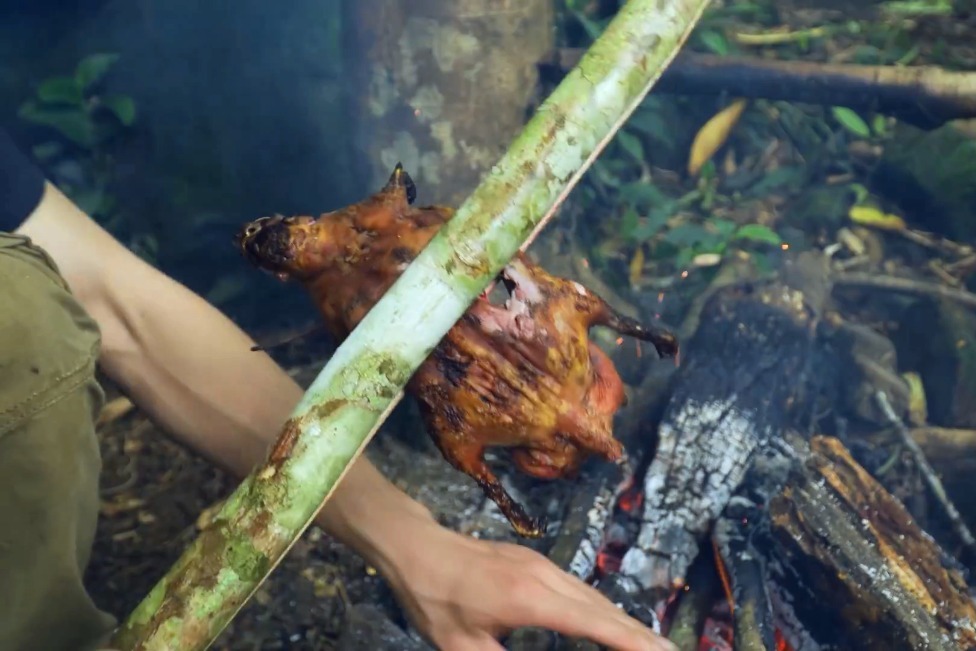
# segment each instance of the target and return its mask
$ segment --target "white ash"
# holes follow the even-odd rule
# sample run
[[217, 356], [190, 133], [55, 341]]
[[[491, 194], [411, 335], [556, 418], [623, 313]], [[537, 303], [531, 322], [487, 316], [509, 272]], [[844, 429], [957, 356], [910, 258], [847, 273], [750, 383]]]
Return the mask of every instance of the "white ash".
[[637, 542], [624, 556], [620, 572], [635, 579], [644, 589], [668, 589], [684, 581], [687, 569], [698, 552], [698, 542], [726, 506], [741, 482], [756, 450], [768, 440], [771, 434], [768, 428], [759, 428], [753, 414], [736, 406], [737, 396], [733, 394], [726, 398], [702, 402], [688, 400], [683, 403], [679, 412], [661, 424], [659, 448], [645, 478], [642, 523]]
[[596, 565], [597, 553], [603, 541], [606, 524], [616, 498], [616, 492], [606, 487], [599, 493], [592, 506], [587, 512], [587, 523], [581, 542], [568, 566], [568, 571], [576, 577], [585, 580], [592, 576]]

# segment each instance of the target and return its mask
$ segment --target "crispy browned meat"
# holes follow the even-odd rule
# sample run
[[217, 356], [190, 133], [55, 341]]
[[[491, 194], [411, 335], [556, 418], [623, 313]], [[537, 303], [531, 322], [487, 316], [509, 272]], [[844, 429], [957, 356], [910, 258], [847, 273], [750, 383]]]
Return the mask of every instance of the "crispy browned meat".
[[[548, 479], [573, 476], [585, 458], [594, 454], [611, 461], [619, 458], [623, 449], [612, 433], [612, 417], [624, 402], [623, 384], [610, 359], [587, 338], [590, 326], [600, 325], [652, 342], [662, 357], [677, 355], [675, 336], [660, 324], [644, 325], [616, 313], [606, 302], [577, 282], [552, 276], [521, 253], [499, 275], [510, 296], [502, 306], [492, 303], [485, 294], [475, 301], [409, 381], [406, 391], [418, 400], [428, 431], [447, 461], [476, 480], [522, 536], [538, 537], [544, 532], [544, 521], [531, 518], [505, 490], [482, 457], [487, 446], [510, 447], [513, 463], [526, 474]], [[454, 212], [446, 206], [413, 207], [415, 188], [408, 174], [398, 165], [385, 188], [362, 202], [318, 217], [265, 217], [250, 223], [238, 234], [238, 244], [249, 261], [283, 279], [295, 279], [307, 286], [331, 333], [341, 340], [347, 336]]]

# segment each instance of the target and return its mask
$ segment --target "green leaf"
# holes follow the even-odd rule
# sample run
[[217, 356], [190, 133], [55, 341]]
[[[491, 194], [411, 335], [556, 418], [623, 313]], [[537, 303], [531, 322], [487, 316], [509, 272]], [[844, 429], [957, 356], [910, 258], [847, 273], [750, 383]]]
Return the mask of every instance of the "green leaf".
[[633, 234], [636, 230], [639, 224], [639, 216], [636, 210], [632, 208], [627, 208], [624, 212], [621, 218], [621, 223], [620, 227], [621, 233], [625, 238], [633, 238]]
[[879, 114], [875, 115], [872, 121], [872, 129], [876, 135], [883, 136], [887, 131], [887, 125], [885, 117]]
[[642, 143], [638, 137], [621, 129], [617, 134], [616, 141], [636, 162], [640, 163], [644, 161], [644, 152]]
[[83, 95], [83, 89], [76, 79], [69, 77], [59, 76], [47, 79], [42, 82], [38, 88], [37, 93], [38, 98], [46, 103], [59, 104], [66, 104], [78, 106], [82, 105], [84, 100]]
[[620, 180], [616, 175], [608, 163], [607, 158], [600, 158], [591, 167], [591, 172], [595, 180], [600, 184], [614, 188], [619, 188], [621, 184]]
[[633, 181], [625, 184], [620, 187], [618, 194], [618, 199], [622, 202], [628, 204], [637, 208], [646, 210], [651, 208], [671, 201], [670, 197], [661, 191], [652, 183], [641, 181]]
[[78, 64], [75, 71], [75, 79], [82, 89], [86, 89], [101, 80], [104, 76], [119, 59], [119, 54], [115, 53], [96, 53], [85, 57]]
[[871, 192], [863, 185], [858, 183], [850, 183], [849, 188], [854, 194], [854, 204], [861, 204], [867, 199]]
[[662, 231], [667, 224], [668, 219], [672, 216], [674, 208], [674, 202], [670, 202], [650, 212], [641, 222], [632, 234], [632, 238], [637, 241], [642, 242], [650, 239]]
[[749, 188], [746, 194], [751, 197], [758, 197], [770, 194], [777, 190], [784, 189], [793, 189], [801, 185], [805, 179], [806, 171], [805, 167], [801, 166], [785, 166], [777, 169], [762, 177], [759, 181]]
[[703, 30], [698, 36], [703, 46], [717, 55], [728, 55], [730, 50], [727, 39], [722, 34], [714, 30]]
[[856, 136], [864, 138], [868, 138], [872, 135], [870, 129], [865, 121], [854, 111], [846, 107], [835, 106], [831, 108], [832, 115], [843, 127]]
[[715, 178], [716, 174], [716, 168], [714, 160], [710, 159], [702, 165], [699, 175], [701, 179], [707, 182]]
[[24, 120], [55, 129], [68, 139], [83, 147], [89, 148], [94, 145], [96, 136], [94, 123], [86, 113], [74, 108], [64, 108], [60, 107], [42, 108], [31, 102], [27, 102], [21, 108], [18, 115]]
[[631, 129], [641, 132], [658, 140], [665, 143], [671, 142], [672, 136], [672, 132], [660, 113], [653, 108], [643, 105], [638, 110], [634, 112], [628, 120], [626, 126]]
[[676, 255], [674, 259], [674, 264], [676, 268], [681, 269], [688, 266], [697, 253], [694, 249], [681, 249]]
[[768, 227], [758, 224], [748, 224], [739, 228], [734, 235], [734, 239], [742, 239], [766, 243], [774, 245], [778, 245], [783, 242], [777, 233]]
[[715, 235], [708, 233], [708, 231], [700, 225], [693, 223], [684, 223], [668, 230], [664, 237], [664, 241], [679, 248], [690, 248], [705, 242]]
[[131, 97], [122, 95], [105, 95], [100, 98], [103, 106], [114, 114], [123, 125], [127, 127], [134, 123], [136, 116], [136, 109], [134, 100]]
[[720, 218], [711, 218], [708, 223], [709, 227], [717, 233], [725, 238], [730, 238], [736, 230], [738, 226], [734, 221]]

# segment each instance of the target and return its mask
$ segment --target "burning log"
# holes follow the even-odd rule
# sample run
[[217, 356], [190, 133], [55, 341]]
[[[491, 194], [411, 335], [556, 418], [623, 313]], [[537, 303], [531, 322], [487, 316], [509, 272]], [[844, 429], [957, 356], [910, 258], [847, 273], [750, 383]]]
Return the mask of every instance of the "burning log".
[[[903, 506], [855, 462], [837, 438], [814, 437], [809, 445], [795, 439], [787, 483], [769, 502], [764, 514], [749, 523], [750, 538], [769, 568], [757, 579], [771, 587], [773, 609], [787, 643], [795, 650], [830, 645], [843, 648], [925, 649], [929, 650], [970, 649], [976, 646], [976, 611], [961, 571], [942, 551], [932, 538], [919, 528]], [[794, 626], [784, 625], [784, 615], [795, 616]], [[794, 627], [797, 619], [806, 625], [800, 632]], [[812, 646], [810, 631], [814, 631], [818, 646]]]
[[826, 268], [821, 257], [807, 256], [790, 263], [783, 278], [761, 284], [737, 284], [717, 291], [703, 308], [699, 326], [686, 348], [688, 355], [673, 377], [671, 397], [660, 424], [658, 450], [643, 482], [645, 498], [638, 541], [623, 557], [621, 571], [645, 588], [665, 596], [685, 583], [686, 570], [699, 551], [699, 540], [706, 535], [742, 481], [755, 455], [790, 428], [808, 432], [818, 396], [830, 382], [832, 360], [816, 336], [823, 322], [818, 318], [827, 294]]
[[[908, 407], [908, 392], [898, 375], [895, 350], [889, 339], [865, 326], [844, 321], [830, 302], [832, 284], [825, 258], [813, 252], [788, 257], [778, 278], [717, 284], [703, 304], [682, 365], [670, 376], [669, 400], [660, 413], [658, 448], [645, 473], [638, 462], [634, 483], [620, 466], [594, 476], [567, 516], [551, 557], [607, 594], [629, 612], [659, 627], [683, 649], [809, 651], [823, 649], [976, 649], [976, 610], [962, 569], [912, 518], [906, 508], [853, 460], [839, 439], [812, 435], [836, 432], [845, 437], [903, 419]], [[512, 647], [524, 650], [568, 648], [539, 642]], [[881, 409], [870, 398], [880, 394], [891, 409]], [[631, 449], [637, 460], [651, 453]]]

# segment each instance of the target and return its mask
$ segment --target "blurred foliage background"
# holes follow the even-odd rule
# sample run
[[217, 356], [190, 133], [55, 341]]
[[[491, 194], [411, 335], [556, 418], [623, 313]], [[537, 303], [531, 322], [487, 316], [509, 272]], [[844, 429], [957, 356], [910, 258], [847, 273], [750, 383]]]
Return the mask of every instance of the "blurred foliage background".
[[[7, 3], [0, 29], [2, 119], [57, 183], [134, 251], [196, 290], [248, 328], [286, 327], [312, 317], [302, 293], [249, 269], [230, 244], [241, 223], [268, 213], [318, 214], [358, 200], [375, 189], [353, 164], [362, 154], [351, 136], [361, 119], [349, 102], [377, 83], [351, 74], [377, 44], [349, 42], [348, 6], [337, 0], [302, 0], [274, 5], [264, 0], [200, 3], [185, 0], [82, 0], [68, 4], [47, 1]], [[814, 106], [775, 101], [652, 93], [593, 167], [573, 198], [586, 218], [554, 226], [570, 230], [590, 265], [622, 292], [652, 297], [692, 274], [704, 285], [730, 250], [748, 250], [759, 267], [780, 249], [820, 244], [848, 219], [851, 208], [892, 209], [892, 199], [876, 197], [874, 168], [867, 170], [860, 154], [893, 142], [899, 125], [882, 115], [859, 113], [843, 106]], [[829, 0], [729, 0], [714, 3], [689, 42], [688, 50], [720, 55], [892, 65], [922, 63], [964, 70], [973, 63], [950, 26], [969, 16], [965, 2], [931, 1], [842, 3]], [[553, 3], [552, 47], [585, 48], [615, 14], [619, 0], [559, 0]], [[968, 155], [963, 154], [941, 178], [966, 178]], [[486, 86], [485, 106], [510, 101]], [[488, 61], [491, 43], [481, 42], [473, 58]], [[376, 10], [376, 34], [384, 37], [385, 12]], [[422, 2], [391, 0], [401, 13]], [[541, 77], [538, 97], [558, 80]], [[950, 159], [945, 148], [935, 147], [934, 161]], [[391, 142], [397, 156], [417, 155]], [[935, 21], [938, 38], [925, 38]], [[403, 41], [386, 48], [395, 54]]]

